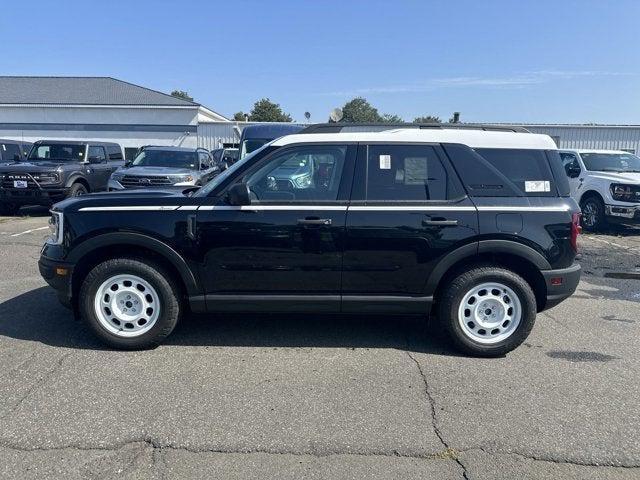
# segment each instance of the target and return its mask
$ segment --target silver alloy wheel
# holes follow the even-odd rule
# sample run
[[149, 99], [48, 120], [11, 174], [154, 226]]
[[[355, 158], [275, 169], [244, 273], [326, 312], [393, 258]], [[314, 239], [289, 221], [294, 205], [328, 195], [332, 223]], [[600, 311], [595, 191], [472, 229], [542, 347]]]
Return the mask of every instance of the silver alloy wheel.
[[522, 315], [522, 308], [520, 300], [513, 290], [504, 284], [493, 282], [481, 284], [470, 289], [464, 296], [459, 306], [458, 313], [458, 321], [464, 335], [476, 342], [487, 345], [497, 343], [506, 339], [514, 333], [520, 323]]
[[150, 330], [156, 322], [160, 314], [160, 304], [159, 297], [155, 289], [145, 280], [137, 276], [128, 274], [123, 274], [111, 277], [100, 285], [96, 292], [94, 303], [95, 313], [101, 325], [108, 331], [116, 336], [128, 338], [140, 336]]
[[588, 227], [592, 227], [596, 225], [598, 220], [598, 209], [596, 205], [591, 201], [587, 201], [584, 205], [582, 209], [582, 221], [584, 225]]

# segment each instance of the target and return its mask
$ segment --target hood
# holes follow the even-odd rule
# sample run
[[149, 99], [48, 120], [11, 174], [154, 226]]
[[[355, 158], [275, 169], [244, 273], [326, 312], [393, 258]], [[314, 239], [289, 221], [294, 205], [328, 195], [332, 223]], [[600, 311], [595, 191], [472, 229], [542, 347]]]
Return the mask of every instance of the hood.
[[133, 166], [131, 167], [119, 168], [117, 171], [118, 174], [132, 175], [137, 176], [149, 176], [155, 175], [159, 176], [176, 175], [193, 175], [196, 170], [185, 168], [157, 167], [147, 166]]
[[65, 164], [61, 162], [50, 161], [32, 162], [23, 161], [19, 162], [7, 163], [0, 164], [0, 172], [29, 172], [50, 171], [54, 171], [60, 168], [64, 168]]
[[640, 173], [636, 172], [624, 173], [606, 172], [602, 172], [592, 171], [588, 174], [591, 178], [595, 178], [613, 182], [616, 182], [632, 184], [640, 184]]
[[76, 210], [86, 207], [109, 206], [118, 206], [175, 205], [175, 198], [184, 198], [186, 191], [193, 190], [189, 188], [182, 187], [178, 188], [156, 189], [135, 189], [96, 193], [66, 199], [54, 205], [54, 210]]

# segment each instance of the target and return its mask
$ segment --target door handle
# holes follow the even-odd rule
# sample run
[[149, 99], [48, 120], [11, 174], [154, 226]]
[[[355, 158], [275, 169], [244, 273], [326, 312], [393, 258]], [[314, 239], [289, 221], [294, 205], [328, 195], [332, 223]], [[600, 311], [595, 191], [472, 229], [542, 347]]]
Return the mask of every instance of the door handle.
[[326, 219], [310, 218], [306, 218], [304, 219], [299, 219], [298, 218], [297, 223], [301, 225], [318, 226], [327, 225], [331, 225], [332, 221], [332, 219]]
[[422, 221], [422, 225], [425, 226], [457, 226], [458, 224], [458, 220], [451, 220], [438, 217], [434, 218], [436, 219], [424, 220]]

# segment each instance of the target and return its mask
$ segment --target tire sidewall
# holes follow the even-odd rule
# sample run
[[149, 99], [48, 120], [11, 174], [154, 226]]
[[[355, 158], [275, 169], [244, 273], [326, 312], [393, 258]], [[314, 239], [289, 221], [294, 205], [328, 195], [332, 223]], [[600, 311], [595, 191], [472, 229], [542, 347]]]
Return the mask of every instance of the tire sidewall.
[[591, 204], [595, 207], [597, 216], [596, 222], [593, 225], [589, 226], [582, 222], [582, 226], [585, 230], [590, 231], [596, 231], [600, 229], [605, 225], [605, 219], [604, 204], [598, 197], [590, 196], [581, 203], [581, 210], [584, 210], [584, 208], [587, 204]]
[[[88, 192], [86, 187], [80, 183], [74, 183], [70, 188], [68, 196], [71, 198], [79, 196], [86, 195]], [[84, 192], [80, 195], [78, 195], [79, 190], [80, 191]]]
[[[106, 261], [94, 267], [84, 280], [80, 293], [80, 308], [82, 317], [91, 329], [103, 342], [112, 347], [120, 349], [141, 349], [155, 347], [172, 332], [176, 325], [180, 314], [179, 302], [177, 293], [166, 279], [169, 278], [163, 270], [157, 266], [137, 260], [123, 258]], [[160, 314], [154, 325], [142, 335], [134, 337], [120, 337], [107, 330], [100, 322], [95, 311], [94, 302], [99, 286], [114, 275], [129, 274], [137, 276], [147, 281], [156, 291], [159, 297], [160, 309]]]
[[[520, 345], [528, 336], [534, 325], [537, 311], [536, 301], [533, 292], [527, 282], [518, 275], [511, 271], [498, 268], [487, 267], [472, 270], [455, 279], [451, 286], [453, 290], [450, 295], [445, 297], [440, 313], [451, 338], [460, 349], [467, 353], [480, 356], [496, 356], [505, 354]], [[490, 282], [502, 283], [512, 289], [521, 303], [522, 313], [519, 325], [509, 337], [497, 343], [491, 344], [482, 344], [467, 336], [460, 325], [458, 315], [460, 305], [465, 295], [475, 286]]]

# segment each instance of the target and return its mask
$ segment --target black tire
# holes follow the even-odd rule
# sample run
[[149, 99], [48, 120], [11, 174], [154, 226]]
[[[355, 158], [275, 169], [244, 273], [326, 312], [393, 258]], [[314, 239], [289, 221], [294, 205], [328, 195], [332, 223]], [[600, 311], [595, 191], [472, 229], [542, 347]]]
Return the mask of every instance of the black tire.
[[18, 212], [20, 207], [12, 203], [3, 203], [5, 204], [0, 204], [0, 215], [9, 216], [13, 216]]
[[[102, 262], [92, 269], [83, 281], [79, 296], [79, 304], [81, 316], [101, 341], [111, 347], [130, 350], [151, 348], [156, 346], [164, 340], [174, 329], [181, 315], [181, 307], [179, 290], [172, 276], [160, 266], [146, 260], [130, 258], [117, 258]], [[123, 274], [129, 274], [137, 276], [149, 283], [156, 291], [159, 296], [160, 308], [160, 314], [155, 323], [149, 330], [136, 337], [120, 337], [109, 331], [100, 323], [94, 308], [94, 299], [101, 284], [113, 276]]]
[[74, 183], [69, 190], [67, 197], [69, 198], [74, 197], [85, 195], [88, 193], [87, 188], [81, 183]]
[[591, 195], [582, 200], [580, 205], [582, 212], [581, 223], [584, 230], [594, 232], [602, 230], [607, 224], [606, 220], [604, 203], [600, 197], [593, 195]]
[[[438, 318], [456, 348], [462, 352], [475, 356], [488, 357], [502, 356], [520, 345], [527, 337], [534, 326], [537, 310], [537, 306], [535, 296], [530, 286], [521, 276], [507, 269], [494, 266], [477, 266], [459, 275], [449, 282], [438, 298]], [[458, 309], [465, 296], [473, 287], [490, 282], [496, 282], [507, 286], [516, 294], [521, 305], [522, 311], [520, 322], [511, 335], [497, 343], [485, 344], [478, 342], [464, 332], [458, 320]]]

